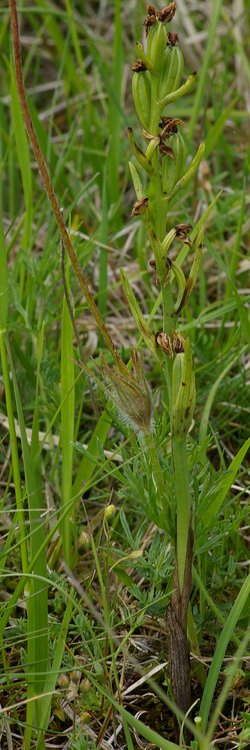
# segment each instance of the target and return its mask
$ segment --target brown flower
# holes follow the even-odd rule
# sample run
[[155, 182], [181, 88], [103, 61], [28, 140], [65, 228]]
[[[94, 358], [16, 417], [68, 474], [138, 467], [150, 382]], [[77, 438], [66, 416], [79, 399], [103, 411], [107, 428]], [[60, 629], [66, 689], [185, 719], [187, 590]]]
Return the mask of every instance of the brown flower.
[[189, 244], [187, 245], [191, 246], [191, 242], [187, 235], [192, 231], [192, 226], [187, 224], [177, 224], [175, 228], [176, 230], [176, 238], [182, 240], [184, 244]]
[[157, 19], [162, 22], [165, 23], [169, 23], [172, 19], [175, 14], [176, 10], [176, 4], [175, 2], [171, 2], [168, 6], [165, 6], [162, 10], [157, 13]]
[[178, 33], [174, 32], [168, 32], [167, 38], [168, 40], [167, 42], [168, 46], [172, 46], [172, 47], [176, 46], [179, 42], [179, 40]]
[[148, 31], [150, 27], [157, 23], [157, 19], [154, 6], [148, 6], [147, 8], [148, 12], [146, 18], [145, 16], [144, 24], [146, 31], [146, 36], [148, 33]]
[[174, 353], [180, 353], [184, 352], [185, 346], [185, 341], [182, 335], [179, 333], [175, 331], [173, 331], [172, 339], [173, 349]]
[[170, 357], [172, 358], [173, 356], [173, 349], [172, 344], [171, 337], [163, 331], [160, 331], [156, 333], [155, 337], [156, 345]]
[[139, 59], [135, 61], [131, 67], [132, 71], [135, 72], [142, 72], [147, 70], [147, 67], [145, 63], [140, 59]]
[[141, 199], [135, 202], [135, 203], [132, 210], [131, 215], [134, 216], [140, 215], [142, 209], [147, 207], [148, 205], [148, 199], [146, 196]]

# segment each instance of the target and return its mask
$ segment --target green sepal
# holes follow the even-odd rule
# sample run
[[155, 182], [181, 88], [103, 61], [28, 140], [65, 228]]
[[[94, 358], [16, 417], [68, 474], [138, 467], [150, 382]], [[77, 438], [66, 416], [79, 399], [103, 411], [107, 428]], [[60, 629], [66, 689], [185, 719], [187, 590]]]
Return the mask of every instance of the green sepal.
[[121, 267], [120, 272], [121, 278], [124, 291], [127, 298], [130, 310], [139, 331], [144, 340], [147, 347], [154, 355], [158, 353], [155, 340], [155, 337], [150, 330], [145, 320], [135, 296], [127, 275], [124, 269]]
[[162, 243], [163, 258], [165, 258], [167, 255], [169, 249], [176, 236], [176, 228], [174, 228], [170, 230], [164, 239]]
[[159, 144], [159, 140], [158, 136], [156, 136], [152, 138], [149, 143], [146, 150], [146, 157], [148, 160], [150, 164], [155, 151]]
[[131, 128], [128, 128], [127, 133], [128, 131], [128, 137], [130, 142], [131, 148], [138, 162], [147, 173], [147, 174], [152, 175], [153, 170], [151, 165], [149, 162], [147, 157], [141, 149], [139, 148], [134, 139], [133, 132]]
[[188, 93], [196, 78], [197, 74], [196, 72], [193, 72], [188, 78], [186, 82], [180, 87], [176, 90], [159, 100], [159, 103], [162, 107], [163, 108], [187, 93]]
[[172, 198], [176, 193], [184, 187], [195, 174], [203, 157], [205, 149], [205, 145], [203, 142], [199, 147], [195, 156], [192, 160], [187, 169], [184, 175], [180, 178], [176, 184], [170, 197]]
[[152, 70], [153, 67], [151, 62], [148, 56], [145, 54], [143, 46], [141, 42], [137, 41], [136, 44], [136, 49], [138, 56], [143, 63], [144, 63], [148, 70]]
[[135, 166], [133, 162], [129, 161], [129, 165], [131, 176], [133, 181], [134, 189], [136, 194], [137, 200], [141, 200], [145, 197], [145, 193], [143, 189], [140, 177]]
[[186, 286], [186, 279], [183, 271], [182, 268], [173, 261], [171, 261], [171, 268], [177, 282], [178, 290], [178, 294], [176, 302], [174, 306], [174, 312], [178, 311], [185, 292]]
[[202, 229], [197, 237], [196, 241], [194, 245], [194, 258], [189, 275], [187, 279], [184, 292], [179, 305], [175, 310], [177, 314], [182, 310], [186, 303], [195, 285], [198, 275], [200, 267], [201, 260], [203, 248], [203, 235], [204, 233]]

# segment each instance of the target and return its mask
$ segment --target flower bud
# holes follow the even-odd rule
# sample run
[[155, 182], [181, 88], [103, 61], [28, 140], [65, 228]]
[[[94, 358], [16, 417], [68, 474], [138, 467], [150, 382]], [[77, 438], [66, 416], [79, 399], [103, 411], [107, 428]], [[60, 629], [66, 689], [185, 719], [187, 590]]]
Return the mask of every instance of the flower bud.
[[109, 520], [116, 512], [116, 508], [114, 504], [111, 503], [105, 507], [104, 512], [104, 518], [105, 520]]

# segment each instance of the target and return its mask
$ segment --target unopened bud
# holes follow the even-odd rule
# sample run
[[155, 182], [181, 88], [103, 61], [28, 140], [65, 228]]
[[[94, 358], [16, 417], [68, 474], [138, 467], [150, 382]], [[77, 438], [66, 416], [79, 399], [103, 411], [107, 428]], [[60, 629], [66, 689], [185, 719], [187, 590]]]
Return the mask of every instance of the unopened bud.
[[114, 504], [111, 503], [105, 508], [104, 513], [104, 519], [107, 520], [112, 517], [115, 513], [116, 512], [116, 508]]

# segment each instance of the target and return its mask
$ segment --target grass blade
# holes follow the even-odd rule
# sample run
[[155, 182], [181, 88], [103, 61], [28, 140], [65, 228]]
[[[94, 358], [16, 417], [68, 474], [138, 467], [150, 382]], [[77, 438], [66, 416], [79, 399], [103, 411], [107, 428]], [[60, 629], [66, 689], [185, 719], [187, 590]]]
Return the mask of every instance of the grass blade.
[[241, 614], [243, 608], [250, 596], [250, 573], [244, 582], [238, 595], [229, 614], [219, 639], [211, 665], [203, 694], [199, 712], [202, 719], [202, 729], [204, 733], [206, 731], [208, 718], [212, 702], [215, 689], [226, 650]]
[[196, 125], [199, 115], [203, 108], [202, 103], [203, 97], [206, 90], [209, 70], [214, 49], [215, 40], [217, 32], [218, 22], [223, 2], [223, 0], [215, 0], [211, 9], [211, 20], [207, 44], [206, 50], [204, 55], [202, 67], [199, 72], [198, 83], [195, 99], [192, 108], [188, 133], [190, 140], [192, 140]]
[[[62, 401], [61, 408], [61, 435], [62, 457], [62, 486], [61, 490], [62, 504], [63, 509], [69, 506], [69, 513], [64, 518], [62, 529], [63, 548], [64, 559], [70, 567], [72, 563], [73, 541], [73, 522], [71, 514], [72, 510], [70, 503], [72, 495], [72, 486], [74, 426], [75, 398], [75, 392], [74, 385], [75, 381], [74, 366], [73, 333], [71, 320], [65, 296], [64, 294], [63, 302], [62, 321], [61, 344], [61, 397]], [[69, 283], [69, 270], [68, 263], [66, 263], [66, 282], [68, 289], [68, 293], [70, 296]]]

